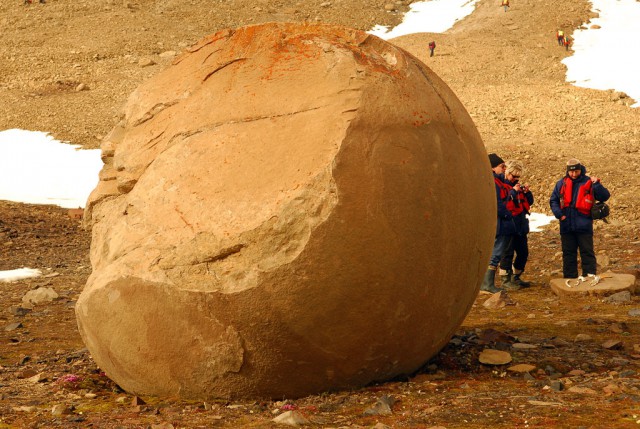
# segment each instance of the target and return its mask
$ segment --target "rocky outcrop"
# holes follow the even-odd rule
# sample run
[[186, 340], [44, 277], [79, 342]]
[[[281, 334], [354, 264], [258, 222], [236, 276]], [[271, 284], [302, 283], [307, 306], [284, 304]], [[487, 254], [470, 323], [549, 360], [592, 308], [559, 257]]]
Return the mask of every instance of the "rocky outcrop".
[[229, 397], [292, 397], [330, 389], [353, 387], [414, 371], [445, 345], [472, 305], [491, 250], [495, 225], [495, 194], [486, 153], [472, 120], [454, 94], [431, 70], [407, 52], [366, 33], [341, 27], [280, 23], [222, 31], [204, 39], [131, 94], [122, 121], [104, 141], [101, 180], [88, 202], [84, 220], [92, 227], [92, 273], [76, 307], [80, 333], [98, 365], [124, 389], [138, 394], [177, 395], [190, 398]]

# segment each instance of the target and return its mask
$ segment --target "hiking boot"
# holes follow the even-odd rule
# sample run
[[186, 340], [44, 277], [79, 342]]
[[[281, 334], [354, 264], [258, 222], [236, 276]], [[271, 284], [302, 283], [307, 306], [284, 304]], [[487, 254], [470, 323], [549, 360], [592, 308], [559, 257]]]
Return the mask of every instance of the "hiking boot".
[[507, 271], [505, 275], [501, 275], [501, 287], [506, 290], [510, 290], [512, 291], [519, 290], [520, 286], [512, 281], [511, 279], [512, 273], [511, 271]]
[[514, 276], [512, 282], [522, 288], [527, 288], [531, 286], [531, 283], [527, 281], [522, 280], [520, 277], [522, 273], [518, 273], [520, 274], [514, 274]]
[[481, 285], [480, 290], [492, 293], [496, 293], [501, 291], [501, 289], [497, 288], [494, 283], [495, 283], [495, 279], [496, 271], [495, 269], [488, 269], [485, 274]]

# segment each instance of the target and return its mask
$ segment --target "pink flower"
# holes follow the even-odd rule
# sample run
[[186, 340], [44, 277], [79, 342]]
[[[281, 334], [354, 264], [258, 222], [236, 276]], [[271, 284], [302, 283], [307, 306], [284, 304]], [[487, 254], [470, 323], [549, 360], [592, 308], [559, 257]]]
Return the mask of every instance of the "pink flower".
[[60, 383], [64, 383], [73, 384], [77, 383], [81, 381], [81, 377], [73, 374], [66, 374], [58, 379], [59, 384]]

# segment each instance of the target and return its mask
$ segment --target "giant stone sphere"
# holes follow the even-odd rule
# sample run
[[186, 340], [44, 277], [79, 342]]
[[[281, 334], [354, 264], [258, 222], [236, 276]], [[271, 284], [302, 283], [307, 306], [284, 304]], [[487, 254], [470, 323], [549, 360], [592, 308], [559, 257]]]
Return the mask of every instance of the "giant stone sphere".
[[291, 398], [323, 391], [357, 387], [415, 371], [446, 344], [469, 311], [487, 265], [495, 230], [495, 192], [484, 145], [468, 113], [446, 84], [414, 56], [374, 36], [353, 29], [315, 24], [272, 23], [222, 31], [203, 39], [131, 94], [121, 121], [103, 142], [104, 169], [87, 205], [85, 221], [92, 229], [91, 261], [93, 270], [75, 308], [81, 335], [98, 366], [125, 390], [135, 394], [195, 398]]

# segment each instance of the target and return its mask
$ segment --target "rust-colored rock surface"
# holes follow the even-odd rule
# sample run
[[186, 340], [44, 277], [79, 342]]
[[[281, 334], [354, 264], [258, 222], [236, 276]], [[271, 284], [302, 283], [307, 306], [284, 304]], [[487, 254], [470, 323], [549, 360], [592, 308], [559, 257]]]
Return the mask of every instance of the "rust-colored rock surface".
[[495, 226], [495, 193], [485, 149], [471, 119], [451, 90], [428, 68], [409, 53], [366, 33], [341, 27], [279, 23], [223, 31], [207, 37], [130, 95], [122, 122], [104, 139], [102, 179], [87, 203], [85, 220], [92, 228], [91, 256], [93, 272], [75, 308], [81, 335], [98, 365], [125, 390], [141, 395], [177, 395], [187, 398], [236, 397], [294, 397], [324, 390], [353, 387], [414, 371], [444, 346], [472, 306], [491, 251]]

